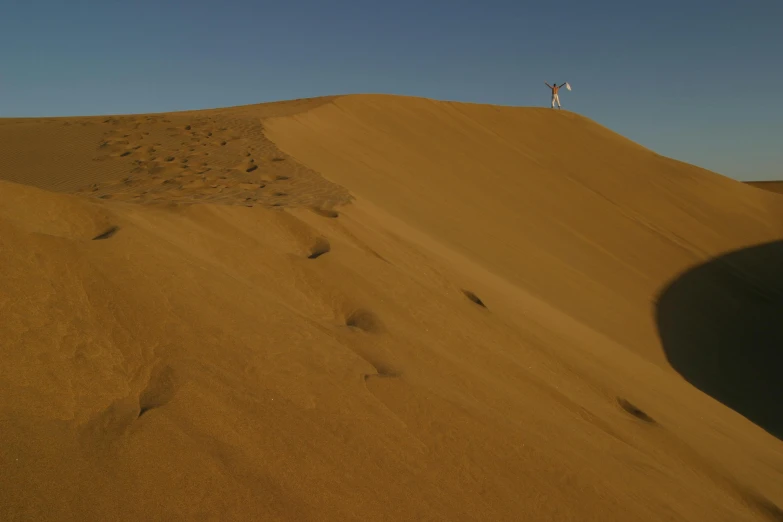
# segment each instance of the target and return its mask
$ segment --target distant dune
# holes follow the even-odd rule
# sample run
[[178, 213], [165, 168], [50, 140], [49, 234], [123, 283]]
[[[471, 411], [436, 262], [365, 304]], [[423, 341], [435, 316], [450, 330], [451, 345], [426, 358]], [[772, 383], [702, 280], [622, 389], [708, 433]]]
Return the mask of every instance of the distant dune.
[[565, 111], [454, 103], [392, 96], [356, 95], [180, 113], [74, 118], [0, 120], [0, 463], [0, 520], [437, 520], [724, 521], [783, 520], [783, 456], [779, 369], [783, 200], [779, 195], [659, 155], [581, 116]]
[[747, 184], [752, 186], [773, 192], [779, 193], [783, 193], [783, 181], [759, 181], [755, 182], [747, 182]]

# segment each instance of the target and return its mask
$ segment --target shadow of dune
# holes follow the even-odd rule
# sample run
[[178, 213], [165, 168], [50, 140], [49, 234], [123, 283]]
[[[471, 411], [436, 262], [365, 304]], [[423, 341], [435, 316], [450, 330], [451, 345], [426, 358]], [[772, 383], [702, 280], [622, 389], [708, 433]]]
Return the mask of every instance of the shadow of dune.
[[659, 295], [656, 307], [656, 319], [660, 336], [668, 361], [676, 371], [694, 386], [737, 412], [778, 438], [783, 440], [783, 240], [728, 253], [687, 271], [667, 286]]

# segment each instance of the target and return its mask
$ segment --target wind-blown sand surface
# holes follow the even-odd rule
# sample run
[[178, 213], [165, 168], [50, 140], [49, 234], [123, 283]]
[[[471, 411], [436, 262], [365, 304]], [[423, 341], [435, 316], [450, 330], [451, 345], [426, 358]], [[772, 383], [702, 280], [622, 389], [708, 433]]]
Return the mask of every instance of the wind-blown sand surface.
[[0, 195], [0, 520], [437, 520], [722, 521], [783, 520], [783, 456], [779, 341], [783, 340], [783, 197], [662, 156], [567, 111], [462, 104], [366, 94], [194, 112], [112, 117], [0, 120]]

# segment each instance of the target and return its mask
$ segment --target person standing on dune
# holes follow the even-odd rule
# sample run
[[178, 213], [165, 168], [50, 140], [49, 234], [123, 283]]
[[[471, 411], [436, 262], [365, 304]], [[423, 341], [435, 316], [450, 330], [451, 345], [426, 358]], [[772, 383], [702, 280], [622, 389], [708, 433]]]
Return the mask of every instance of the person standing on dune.
[[544, 83], [551, 89], [552, 95], [551, 107], [554, 109], [555, 107], [555, 103], [557, 103], [558, 109], [562, 109], [560, 102], [558, 93], [560, 88], [567, 85], [567, 82], [559, 86], [554, 82], [552, 86], [546, 82]]

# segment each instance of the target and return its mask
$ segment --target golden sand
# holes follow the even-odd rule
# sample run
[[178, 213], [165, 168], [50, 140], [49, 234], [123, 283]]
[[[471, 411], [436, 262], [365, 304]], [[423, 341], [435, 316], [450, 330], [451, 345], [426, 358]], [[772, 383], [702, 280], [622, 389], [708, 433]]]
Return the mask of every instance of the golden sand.
[[181, 113], [103, 117], [0, 120], [0, 297], [0, 520], [252, 520], [720, 521], [783, 520], [783, 458], [780, 369], [783, 197], [656, 154], [587, 119], [566, 111], [453, 103], [365, 94]]

